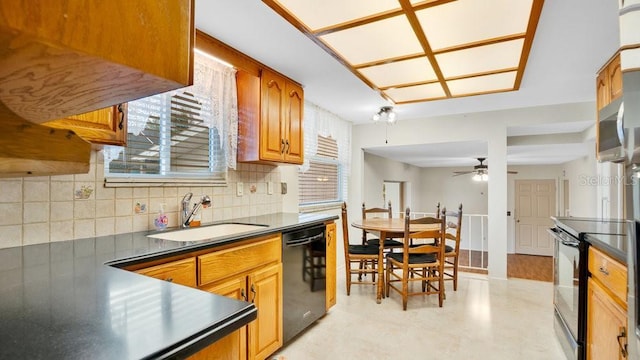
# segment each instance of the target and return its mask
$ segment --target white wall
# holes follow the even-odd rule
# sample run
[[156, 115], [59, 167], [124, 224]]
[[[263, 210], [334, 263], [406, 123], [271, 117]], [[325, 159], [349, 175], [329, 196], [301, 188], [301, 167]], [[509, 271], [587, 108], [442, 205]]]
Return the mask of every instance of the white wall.
[[434, 212], [437, 204], [439, 201], [442, 207], [447, 207], [448, 210], [455, 210], [461, 202], [463, 205], [463, 212], [466, 214], [488, 214], [488, 182], [478, 182], [472, 180], [472, 174], [468, 174], [456, 176], [452, 176], [454, 171], [468, 171], [469, 167], [447, 167], [443, 168], [422, 168], [423, 182], [423, 186], [418, 192], [423, 202], [427, 205], [424, 212]]
[[595, 156], [588, 156], [564, 164], [563, 169], [563, 179], [569, 180], [569, 215], [577, 217], [596, 217], [598, 213], [597, 187], [590, 183], [590, 179], [598, 178], [597, 177]]
[[[364, 173], [365, 175], [363, 187], [363, 200], [367, 207], [386, 207], [383, 201], [383, 197], [382, 190], [384, 181], [394, 181], [403, 182], [413, 189], [421, 188], [421, 168], [403, 163], [390, 160], [375, 155], [364, 153]], [[410, 195], [405, 200], [405, 207], [416, 208], [421, 208], [420, 199]], [[394, 213], [402, 211], [397, 204], [392, 204], [392, 208]]]

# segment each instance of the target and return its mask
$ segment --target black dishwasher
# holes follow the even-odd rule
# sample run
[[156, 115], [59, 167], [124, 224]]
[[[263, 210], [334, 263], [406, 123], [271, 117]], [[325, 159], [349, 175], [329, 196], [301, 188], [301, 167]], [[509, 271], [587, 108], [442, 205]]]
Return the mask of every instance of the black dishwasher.
[[302, 331], [326, 313], [326, 254], [325, 225], [322, 224], [282, 233], [283, 245], [283, 340], [285, 344]]

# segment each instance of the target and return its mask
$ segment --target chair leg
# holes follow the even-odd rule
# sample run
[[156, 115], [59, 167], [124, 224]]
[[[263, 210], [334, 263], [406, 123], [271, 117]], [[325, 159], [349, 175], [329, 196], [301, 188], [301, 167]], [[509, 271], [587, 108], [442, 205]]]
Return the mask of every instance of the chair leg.
[[351, 295], [350, 294], [351, 280], [351, 262], [348, 258], [345, 262], [346, 276], [346, 288], [347, 296]]
[[444, 274], [442, 273], [443, 269], [442, 268], [438, 271], [440, 272], [439, 281], [439, 290], [438, 288], [439, 294], [438, 293], [439, 299], [439, 307], [442, 307], [443, 305], [443, 301], [445, 296], [444, 281]]
[[402, 297], [403, 311], [406, 311], [407, 307], [408, 297], [408, 271], [403, 270], [402, 281]]
[[[373, 281], [375, 286], [376, 284], [375, 285], [376, 280], [376, 273], [374, 270], [372, 273], [372, 283]], [[375, 266], [375, 260], [370, 260], [371, 264], [371, 268], [373, 271], [376, 267]]]
[[386, 272], [384, 288], [386, 290], [383, 292], [385, 295], [385, 297], [389, 297], [390, 283], [390, 279], [392, 270], [392, 266], [389, 260], [387, 260]]
[[456, 256], [454, 262], [453, 277], [454, 291], [457, 291], [458, 277], [458, 256]]

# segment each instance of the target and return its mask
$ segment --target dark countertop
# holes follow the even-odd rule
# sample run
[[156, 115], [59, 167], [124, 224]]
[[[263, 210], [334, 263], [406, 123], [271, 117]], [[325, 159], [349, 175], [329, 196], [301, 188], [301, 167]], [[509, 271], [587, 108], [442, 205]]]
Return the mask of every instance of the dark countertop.
[[281, 213], [233, 220], [231, 222], [252, 223], [269, 225], [263, 229], [234, 236], [194, 242], [180, 242], [154, 239], [146, 236], [153, 232], [142, 232], [0, 249], [0, 359], [109, 359], [182, 358], [212, 343], [256, 318], [256, 307], [250, 303], [231, 299], [129, 272], [106, 264], [122, 266], [178, 253], [213, 247], [250, 237], [291, 230], [309, 225], [337, 219], [337, 216], [318, 214], [303, 215]]
[[614, 235], [592, 234], [586, 234], [585, 239], [590, 245], [602, 251], [623, 264], [627, 265], [627, 251], [629, 238], [625, 235]]
[[629, 232], [628, 226], [631, 222], [621, 219], [607, 219], [591, 218], [569, 217], [552, 217], [556, 225], [560, 227], [576, 237], [589, 243], [589, 245], [595, 247], [623, 264], [627, 264], [627, 253], [629, 237], [625, 235]]

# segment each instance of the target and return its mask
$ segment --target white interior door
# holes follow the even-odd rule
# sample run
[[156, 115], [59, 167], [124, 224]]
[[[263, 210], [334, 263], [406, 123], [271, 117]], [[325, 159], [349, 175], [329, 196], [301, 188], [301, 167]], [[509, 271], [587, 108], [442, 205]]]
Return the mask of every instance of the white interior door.
[[546, 230], [552, 226], [551, 216], [555, 215], [556, 211], [556, 184], [555, 180], [515, 180], [515, 188], [516, 197], [515, 201], [516, 213], [516, 243], [515, 249], [516, 253], [525, 254], [551, 256], [553, 255], [553, 240]]
[[400, 182], [384, 181], [384, 192], [385, 196], [384, 203], [384, 208], [390, 200], [392, 206], [392, 210], [395, 218], [397, 213], [401, 213], [404, 211], [403, 207], [404, 205], [402, 199], [402, 188]]

